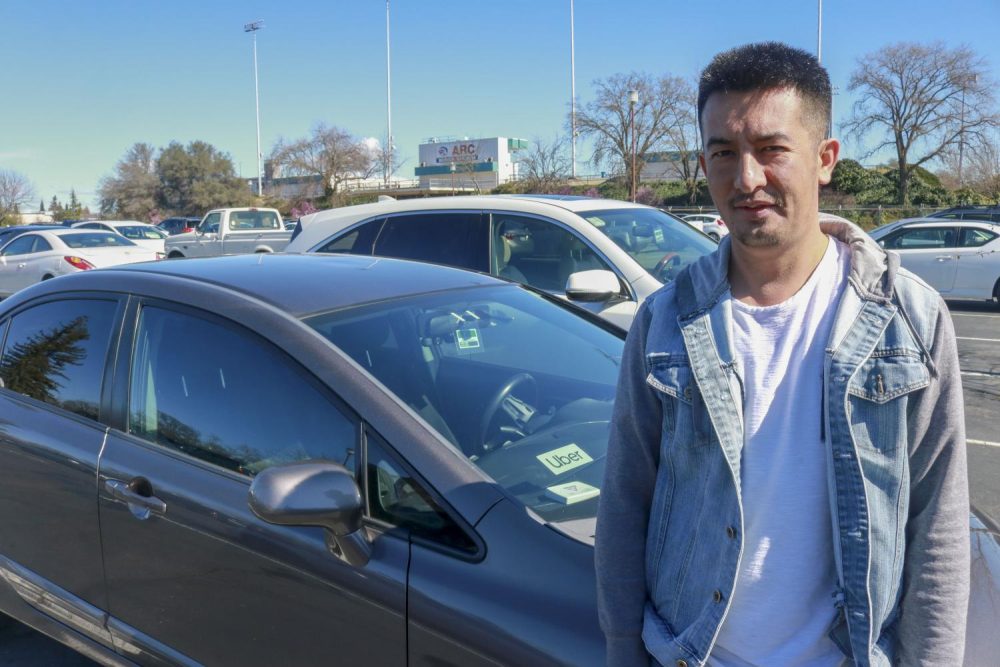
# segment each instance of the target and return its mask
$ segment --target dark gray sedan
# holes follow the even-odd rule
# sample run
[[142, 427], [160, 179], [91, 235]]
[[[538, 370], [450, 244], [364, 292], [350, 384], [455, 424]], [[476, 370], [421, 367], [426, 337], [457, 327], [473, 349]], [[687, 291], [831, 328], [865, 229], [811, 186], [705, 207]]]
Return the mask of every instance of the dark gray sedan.
[[622, 333], [553, 299], [479, 274], [368, 256], [249, 256], [156, 263], [81, 273], [33, 286], [2, 302], [0, 317], [0, 609], [103, 663], [242, 665], [600, 665], [605, 651], [595, 612], [592, 538]]

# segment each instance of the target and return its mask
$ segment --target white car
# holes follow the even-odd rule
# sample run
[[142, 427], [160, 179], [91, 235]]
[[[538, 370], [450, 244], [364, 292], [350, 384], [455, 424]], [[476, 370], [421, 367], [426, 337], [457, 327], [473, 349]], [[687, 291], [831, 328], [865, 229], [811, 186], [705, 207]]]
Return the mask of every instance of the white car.
[[165, 240], [170, 235], [154, 225], [137, 221], [87, 221], [73, 224], [72, 228], [90, 229], [113, 232], [131, 240], [137, 245], [165, 254]]
[[923, 218], [909, 221], [886, 229], [880, 228], [871, 232], [871, 236], [884, 248], [898, 253], [902, 265], [920, 277], [948, 299], [970, 299], [1000, 301], [1000, 224], [984, 221]]
[[646, 297], [674, 278], [681, 268], [716, 249], [717, 245], [681, 221], [657, 209], [627, 202], [568, 196], [531, 196], [470, 196], [386, 201], [319, 212], [303, 217], [285, 252], [333, 252], [406, 258], [471, 269], [525, 284], [568, 299], [626, 329], [632, 322], [638, 306]]
[[705, 213], [703, 214], [689, 214], [681, 216], [684, 221], [695, 225], [704, 233], [717, 241], [721, 240], [723, 236], [728, 235], [729, 231], [720, 215], [716, 213]]
[[119, 235], [108, 232], [83, 229], [66, 228], [42, 230], [19, 235], [0, 248], [0, 297], [6, 297], [29, 285], [61, 275], [108, 266], [161, 259], [162, 253], [142, 247]]

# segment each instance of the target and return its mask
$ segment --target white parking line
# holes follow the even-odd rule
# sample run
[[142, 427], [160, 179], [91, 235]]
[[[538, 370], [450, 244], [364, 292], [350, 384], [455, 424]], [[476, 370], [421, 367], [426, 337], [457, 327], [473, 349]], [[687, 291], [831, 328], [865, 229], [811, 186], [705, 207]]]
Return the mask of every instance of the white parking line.
[[988, 342], [1000, 342], [1000, 339], [990, 338], [963, 337], [957, 336], [956, 337], [957, 340], [977, 341]]
[[995, 447], [1000, 447], [1000, 443], [988, 441], [971, 439], [967, 439], [967, 444]]
[[1000, 318], [1000, 315], [996, 314], [982, 313], [967, 313], [951, 312], [952, 317], [973, 317], [996, 318]]
[[984, 377], [993, 378], [1000, 377], [1000, 372], [992, 372], [970, 371], [961, 371], [961, 375], [965, 375], [975, 377]]

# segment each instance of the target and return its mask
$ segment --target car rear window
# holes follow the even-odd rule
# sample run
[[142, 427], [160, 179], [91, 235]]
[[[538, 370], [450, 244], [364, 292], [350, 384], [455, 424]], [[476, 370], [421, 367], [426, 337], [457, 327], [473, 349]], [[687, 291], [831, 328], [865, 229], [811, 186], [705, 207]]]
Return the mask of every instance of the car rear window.
[[134, 246], [135, 244], [126, 238], [109, 232], [88, 232], [84, 233], [65, 234], [58, 237], [69, 247], [75, 249], [120, 246]]

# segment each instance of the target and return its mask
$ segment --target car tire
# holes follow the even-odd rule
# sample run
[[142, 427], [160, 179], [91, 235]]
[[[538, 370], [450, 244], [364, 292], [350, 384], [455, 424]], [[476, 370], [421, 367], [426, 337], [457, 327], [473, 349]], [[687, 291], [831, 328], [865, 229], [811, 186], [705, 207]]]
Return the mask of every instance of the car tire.
[[709, 233], [708, 236], [712, 239], [717, 242], [717, 243], [721, 241], [721, 236], [716, 233]]
[[167, 259], [177, 259], [184, 258], [184, 255], [179, 252], [175, 251], [173, 251], [168, 255]]
[[45, 281], [55, 277], [49, 274], [45, 274], [41, 279], [41, 281]]
[[1000, 307], [1000, 279], [999, 277], [995, 284], [993, 289], [992, 304], [996, 307]]

